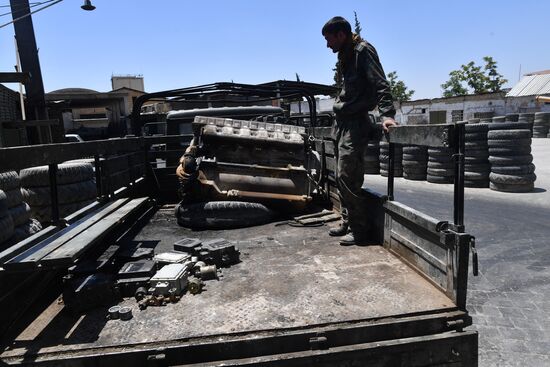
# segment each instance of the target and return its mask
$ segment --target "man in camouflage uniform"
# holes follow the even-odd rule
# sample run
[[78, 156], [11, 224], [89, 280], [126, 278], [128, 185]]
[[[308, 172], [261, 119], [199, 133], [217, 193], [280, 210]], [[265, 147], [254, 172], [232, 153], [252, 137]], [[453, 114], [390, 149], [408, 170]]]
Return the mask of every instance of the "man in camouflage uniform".
[[336, 99], [333, 108], [336, 116], [335, 137], [338, 146], [337, 177], [339, 193], [343, 209], [347, 209], [347, 220], [349, 224], [349, 233], [345, 220], [339, 228], [332, 230], [331, 235], [346, 235], [339, 241], [342, 245], [365, 244], [368, 229], [367, 218], [367, 209], [362, 196], [361, 188], [364, 177], [364, 152], [368, 143], [368, 137], [373, 128], [367, 113], [378, 107], [383, 123], [383, 129], [387, 131], [388, 127], [396, 125], [394, 118], [395, 112], [389, 84], [386, 78], [375, 48], [357, 35], [352, 33], [350, 23], [342, 17], [334, 17], [327, 22], [322, 29], [322, 33], [327, 42], [327, 47], [332, 49], [333, 53], [338, 53], [339, 72], [343, 78], [343, 87]]

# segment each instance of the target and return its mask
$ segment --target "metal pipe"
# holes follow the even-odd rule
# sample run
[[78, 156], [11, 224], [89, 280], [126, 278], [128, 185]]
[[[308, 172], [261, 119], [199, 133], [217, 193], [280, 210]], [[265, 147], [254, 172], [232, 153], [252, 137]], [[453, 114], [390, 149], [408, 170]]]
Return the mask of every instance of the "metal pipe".
[[464, 164], [465, 142], [465, 123], [456, 123], [453, 132], [453, 139], [455, 163], [454, 195], [454, 223], [459, 231], [464, 231]]
[[[389, 147], [388, 170], [388, 177], [387, 192], [388, 200], [391, 200], [390, 201], [394, 199], [394, 167], [395, 161], [394, 163], [395, 155], [395, 146], [393, 143], [389, 143]], [[389, 138], [389, 133], [388, 136]]]

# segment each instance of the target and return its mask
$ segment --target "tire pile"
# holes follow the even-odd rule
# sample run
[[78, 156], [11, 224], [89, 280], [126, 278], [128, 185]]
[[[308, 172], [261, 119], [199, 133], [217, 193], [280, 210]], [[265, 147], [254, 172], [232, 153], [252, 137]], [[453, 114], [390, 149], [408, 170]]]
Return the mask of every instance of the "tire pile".
[[491, 122], [494, 123], [501, 123], [506, 121], [506, 116], [495, 116], [497, 117], [493, 117]]
[[549, 134], [550, 122], [550, 112], [537, 112], [534, 116], [533, 134], [533, 138], [547, 138]]
[[454, 161], [452, 157], [452, 150], [449, 148], [429, 148], [428, 151], [427, 176], [427, 181], [433, 183], [437, 183], [441, 184], [454, 182], [455, 171], [454, 170]]
[[491, 172], [489, 176], [490, 182], [490, 189], [497, 191], [508, 192], [531, 192], [534, 188], [534, 183], [536, 179], [535, 171], [535, 167], [532, 163], [533, 158], [531, 154], [531, 124], [527, 122], [508, 122], [510, 123], [490, 124], [488, 134], [489, 160], [491, 167]]
[[24, 201], [22, 196], [19, 175], [14, 171], [0, 173], [0, 248], [4, 249], [36, 233], [42, 229], [40, 223], [35, 219], [31, 217], [31, 213], [29, 205]]
[[533, 133], [534, 113], [520, 113], [518, 118], [517, 122], [521, 123], [525, 123], [528, 124], [528, 129]]
[[464, 183], [465, 187], [481, 188], [485, 188], [489, 187], [489, 178], [490, 172], [489, 153], [487, 136], [489, 127], [489, 124], [481, 123], [475, 124], [465, 124], [465, 148]]
[[518, 122], [519, 116], [519, 114], [515, 113], [509, 113], [511, 114], [506, 114], [505, 122]]
[[370, 140], [368, 144], [364, 154], [364, 174], [376, 174], [380, 173], [380, 164], [379, 160], [380, 148], [380, 141], [376, 140]]
[[427, 147], [423, 146], [404, 146], [403, 149], [402, 163], [403, 169], [403, 178], [410, 180], [426, 180], [427, 176], [428, 152]]
[[[380, 161], [380, 174], [385, 177], [389, 176], [388, 175], [389, 165], [389, 143], [382, 141], [380, 143], [380, 153], [379, 157]], [[402, 177], [403, 175], [402, 157], [403, 153], [402, 145], [394, 144], [394, 177]]]
[[[59, 216], [64, 217], [93, 202], [96, 198], [97, 192], [94, 176], [93, 166], [89, 163], [73, 162], [58, 165], [57, 178], [57, 185], [59, 209]], [[51, 221], [51, 198], [49, 180], [49, 171], [48, 166], [39, 166], [21, 170], [20, 175], [22, 189], [21, 192], [25, 201], [30, 205], [32, 217], [36, 218], [41, 222], [47, 222]]]

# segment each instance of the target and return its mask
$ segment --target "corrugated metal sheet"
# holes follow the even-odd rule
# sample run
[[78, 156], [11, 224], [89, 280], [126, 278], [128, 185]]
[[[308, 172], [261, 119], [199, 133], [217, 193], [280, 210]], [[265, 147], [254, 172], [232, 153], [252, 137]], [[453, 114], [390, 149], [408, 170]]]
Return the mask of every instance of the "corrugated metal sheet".
[[507, 93], [506, 97], [515, 97], [524, 96], [539, 95], [550, 94], [550, 74], [544, 74], [540, 75], [535, 75], [525, 76]]

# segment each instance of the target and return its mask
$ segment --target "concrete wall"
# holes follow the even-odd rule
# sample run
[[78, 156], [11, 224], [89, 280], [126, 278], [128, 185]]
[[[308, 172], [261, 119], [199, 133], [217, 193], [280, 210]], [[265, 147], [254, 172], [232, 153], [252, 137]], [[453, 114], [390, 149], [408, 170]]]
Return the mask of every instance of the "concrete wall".
[[112, 85], [112, 89], [115, 90], [120, 88], [124, 88], [124, 87], [133, 89], [144, 92], [145, 91], [144, 84], [144, 80], [142, 76], [111, 76]]

